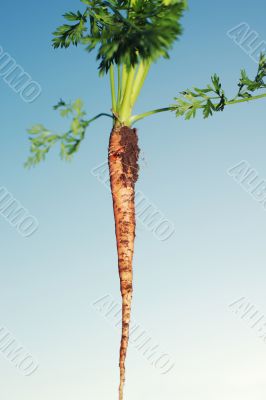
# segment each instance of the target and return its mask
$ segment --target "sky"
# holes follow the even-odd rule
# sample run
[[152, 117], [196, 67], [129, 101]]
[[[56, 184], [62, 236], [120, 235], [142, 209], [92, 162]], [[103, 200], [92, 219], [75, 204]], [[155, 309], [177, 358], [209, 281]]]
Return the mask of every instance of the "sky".
[[[58, 148], [52, 151], [45, 162], [30, 170], [23, 169], [23, 164], [29, 153], [29, 143], [26, 129], [36, 123], [42, 123], [50, 129], [63, 132], [69, 125], [51, 107], [61, 98], [68, 100], [83, 99], [89, 116], [111, 110], [107, 78], [99, 78], [94, 54], [88, 55], [81, 47], [55, 51], [51, 46], [52, 32], [63, 22], [62, 13], [82, 9], [82, 4], [75, 0], [44, 2], [14, 0], [1, 5], [0, 47], [40, 85], [41, 92], [34, 102], [25, 102], [0, 76], [1, 124], [0, 171], [0, 187], [5, 189], [23, 206], [39, 228], [29, 236], [14, 228], [4, 216], [0, 215], [1, 254], [0, 307], [0, 346], [1, 400], [86, 400], [117, 400], [119, 332], [110, 306], [119, 307], [120, 299], [111, 197], [103, 179], [96, 179], [95, 170], [106, 161], [108, 141], [111, 128], [109, 119], [100, 119], [89, 127], [85, 141], [71, 163], [61, 162]], [[153, 363], [139, 349], [141, 341], [130, 346], [127, 364], [126, 399], [239, 400], [265, 400], [266, 343], [261, 336], [266, 332], [265, 266], [266, 210], [252, 192], [254, 185], [237, 181], [241, 171], [252, 171], [256, 183], [266, 181], [266, 159], [265, 100], [252, 103], [232, 106], [204, 121], [201, 115], [190, 121], [175, 118], [174, 114], [164, 113], [139, 122], [137, 126], [142, 153], [141, 172], [137, 189], [152, 207], [157, 207], [164, 219], [174, 226], [174, 233], [166, 240], [161, 240], [142, 221], [138, 221], [134, 267], [134, 302], [132, 320], [159, 350]], [[221, 2], [189, 0], [189, 10], [183, 19], [184, 33], [171, 52], [171, 60], [161, 60], [153, 66], [136, 108], [136, 112], [168, 106], [181, 90], [209, 83], [211, 75], [216, 72], [220, 77], [229, 96], [235, 93], [241, 67], [246, 69], [252, 77], [258, 67], [246, 49], [233, 42], [226, 32], [244, 22], [257, 34], [258, 43], [266, 41], [265, 0]], [[12, 361], [2, 346], [4, 331], [20, 345], [35, 369], [30, 375], [30, 364]], [[163, 360], [172, 369], [166, 374]]]

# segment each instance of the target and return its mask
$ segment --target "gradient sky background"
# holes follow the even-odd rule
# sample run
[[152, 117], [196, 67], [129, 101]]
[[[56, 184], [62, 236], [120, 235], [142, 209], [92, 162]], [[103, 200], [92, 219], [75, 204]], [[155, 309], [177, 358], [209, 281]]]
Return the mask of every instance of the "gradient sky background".
[[[38, 121], [50, 128], [61, 131], [69, 125], [52, 108], [59, 98], [70, 99], [83, 98], [90, 116], [110, 109], [110, 100], [106, 94], [108, 80], [99, 80], [94, 55], [88, 56], [81, 48], [55, 51], [51, 47], [51, 33], [62, 21], [61, 15], [66, 11], [82, 8], [77, 0], [43, 2], [14, 0], [1, 5], [0, 44], [44, 88], [41, 95], [33, 104], [26, 104], [1, 80], [0, 85], [1, 113], [0, 186], [5, 186], [39, 220], [39, 231], [30, 238], [22, 238], [1, 216], [1, 273], [0, 286], [1, 300], [0, 325], [8, 328], [15, 336], [39, 361], [39, 370], [30, 377], [23, 377], [0, 353], [1, 395], [2, 400], [113, 400], [117, 399], [119, 333], [91, 306], [91, 302], [108, 293], [120, 301], [112, 208], [110, 193], [90, 173], [91, 169], [106, 160], [110, 121], [103, 119], [91, 126], [79, 153], [70, 164], [59, 161], [58, 148], [50, 154], [46, 162], [31, 171], [23, 169], [29, 146], [25, 129]], [[175, 119], [173, 114], [155, 116], [138, 124], [141, 147], [146, 158], [138, 187], [176, 226], [176, 233], [167, 242], [160, 242], [142, 226], [138, 225], [135, 261], [135, 284], [133, 317], [175, 361], [175, 367], [169, 375], [162, 376], [132, 347], [128, 353], [126, 400], [162, 399], [203, 400], [264, 400], [266, 395], [266, 346], [252, 329], [229, 309], [228, 304], [244, 296], [262, 313], [266, 313], [265, 285], [266, 275], [266, 211], [225, 172], [244, 158], [257, 170], [261, 179], [266, 179], [266, 157], [265, 100], [253, 103], [232, 107], [204, 122], [201, 116], [190, 122]], [[233, 95], [240, 68], [245, 67], [253, 76], [257, 65], [225, 33], [244, 20], [266, 40], [265, 1], [205, 1], [190, 0], [190, 9], [184, 19], [184, 35], [171, 54], [171, 62], [162, 60], [153, 67], [137, 107], [140, 111], [170, 104], [178, 92], [194, 85], [205, 85], [215, 71], [220, 75], [229, 94]]]

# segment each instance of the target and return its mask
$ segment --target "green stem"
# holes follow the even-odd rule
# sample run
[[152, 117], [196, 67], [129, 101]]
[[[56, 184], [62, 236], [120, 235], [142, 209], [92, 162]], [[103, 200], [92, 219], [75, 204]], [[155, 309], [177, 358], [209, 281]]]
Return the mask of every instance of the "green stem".
[[140, 120], [145, 118], [146, 117], [159, 113], [163, 112], [174, 111], [176, 108], [176, 106], [171, 106], [173, 107], [167, 107], [153, 110], [140, 114], [133, 116], [130, 119], [130, 123], [132, 124]]
[[115, 81], [114, 68], [113, 64], [111, 64], [110, 71], [110, 83], [111, 89], [112, 105], [112, 109], [115, 113], [117, 108], [116, 96]]
[[131, 95], [134, 82], [135, 72], [135, 67], [131, 67], [127, 75], [127, 80], [123, 99], [121, 107], [119, 114], [120, 120], [125, 123], [126, 123], [130, 115], [132, 108], [131, 99]]
[[[159, 113], [163, 112], [174, 111], [178, 109], [178, 106], [169, 106], [171, 107], [167, 107], [153, 110], [140, 114], [131, 117], [130, 119], [130, 123], [133, 124], [138, 121], [146, 117]], [[230, 105], [247, 102], [256, 100], [261, 99], [266, 97], [266, 93], [259, 95], [241, 99], [231, 100], [226, 102], [225, 105]], [[203, 105], [202, 107], [199, 108], [203, 108]]]
[[149, 61], [141, 61], [137, 72], [133, 88], [131, 98], [131, 102], [132, 106], [134, 106], [142, 88], [145, 81], [151, 65], [151, 62]]
[[122, 93], [122, 81], [121, 66], [119, 65], [117, 65], [118, 81], [118, 85], [117, 102], [117, 110], [118, 112], [121, 103]]
[[106, 113], [101, 113], [97, 115], [91, 119], [87, 121], [86, 121], [88, 125], [92, 122], [103, 116], [109, 117], [113, 119], [114, 119], [114, 116], [110, 114]]
[[225, 103], [227, 105], [242, 103], [251, 101], [259, 99], [266, 97], [266, 93], [265, 93], [255, 96], [244, 98], [242, 99], [232, 100]]
[[128, 76], [128, 69], [126, 65], [124, 63], [122, 66], [121, 89], [121, 95], [120, 104], [118, 104], [118, 108], [117, 112], [119, 113], [122, 103], [124, 98], [125, 92]]

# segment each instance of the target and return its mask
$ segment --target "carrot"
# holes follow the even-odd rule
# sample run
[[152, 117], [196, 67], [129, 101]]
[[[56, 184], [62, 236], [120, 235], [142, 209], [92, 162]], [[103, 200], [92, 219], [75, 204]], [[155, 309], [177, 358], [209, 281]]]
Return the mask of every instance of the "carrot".
[[119, 400], [123, 400], [123, 395], [125, 380], [125, 364], [129, 339], [129, 332], [133, 287], [133, 259], [136, 223], [135, 214], [135, 183], [137, 182], [139, 169], [138, 164], [139, 150], [138, 143], [137, 130], [124, 126], [122, 127], [118, 126], [112, 130], [110, 137], [109, 150], [109, 166], [111, 190], [112, 194], [118, 258], [118, 265], [120, 280], [120, 287], [122, 299], [122, 331], [119, 362], [120, 372]]

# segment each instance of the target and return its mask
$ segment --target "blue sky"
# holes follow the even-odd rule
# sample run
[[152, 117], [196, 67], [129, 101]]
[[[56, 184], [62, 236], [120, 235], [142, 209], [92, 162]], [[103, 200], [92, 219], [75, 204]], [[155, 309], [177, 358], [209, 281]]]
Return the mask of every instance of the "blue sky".
[[[61, 98], [68, 100], [82, 97], [89, 115], [111, 110], [107, 79], [99, 79], [94, 56], [86, 54], [81, 48], [55, 51], [51, 46], [51, 33], [61, 22], [63, 12], [83, 7], [76, 0], [45, 2], [15, 1], [1, 5], [0, 44], [42, 87], [42, 93], [34, 103], [27, 104], [0, 79], [0, 96], [2, 107], [0, 163], [1, 177], [0, 186], [4, 186], [39, 220], [39, 229], [32, 237], [24, 238], [1, 216], [0, 221], [1, 243], [1, 326], [6, 326], [39, 362], [39, 368], [33, 376], [24, 377], [0, 353], [1, 397], [5, 400], [67, 400], [104, 399], [113, 400], [117, 398], [119, 332], [90, 304], [107, 294], [119, 302], [119, 289], [111, 198], [109, 192], [91, 173], [92, 169], [106, 160], [110, 120], [99, 120], [89, 128], [85, 142], [71, 163], [63, 163], [58, 156], [58, 149], [52, 152], [45, 163], [29, 171], [22, 168], [29, 149], [26, 131], [33, 123], [41, 122], [51, 129], [63, 131], [68, 125], [51, 107]], [[192, 121], [177, 120], [173, 114], [156, 115], [138, 124], [140, 143], [144, 158], [138, 189], [175, 225], [175, 234], [165, 242], [158, 241], [143, 225], [138, 224], [135, 261], [135, 284], [133, 318], [175, 362], [175, 368], [167, 375], [161, 375], [132, 346], [128, 356], [127, 400], [150, 398], [154, 400], [181, 398], [185, 400], [265, 400], [266, 346], [255, 331], [227, 306], [243, 296], [263, 315], [266, 311], [265, 288], [265, 265], [266, 211], [225, 171], [245, 159], [262, 180], [266, 179], [266, 160], [265, 101], [231, 107], [207, 121], [199, 117]], [[227, 31], [244, 21], [258, 34], [261, 41], [266, 40], [265, 1], [257, 0], [245, 5], [241, 0], [219, 2], [190, 0], [190, 8], [184, 19], [184, 34], [171, 53], [171, 61], [161, 60], [153, 67], [137, 106], [137, 110], [146, 110], [171, 104], [178, 92], [194, 85], [206, 85], [214, 71], [220, 75], [227, 91], [233, 95], [242, 66], [255, 75], [256, 63], [226, 35]]]

